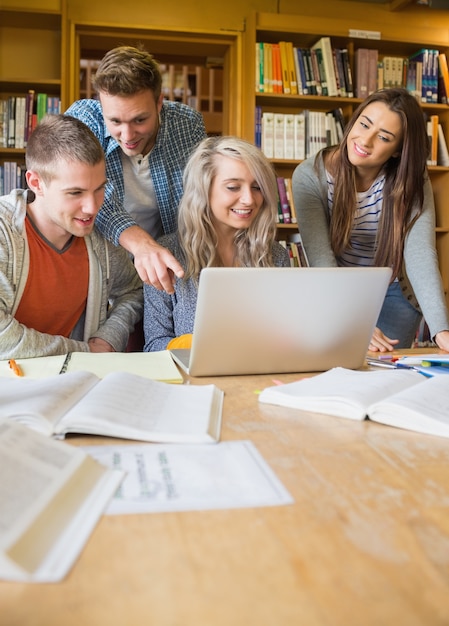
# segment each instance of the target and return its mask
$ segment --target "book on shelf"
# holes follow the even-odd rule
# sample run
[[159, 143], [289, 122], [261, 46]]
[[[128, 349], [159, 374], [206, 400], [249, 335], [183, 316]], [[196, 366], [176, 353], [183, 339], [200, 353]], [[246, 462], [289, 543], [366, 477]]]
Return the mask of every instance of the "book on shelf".
[[368, 49], [368, 68], [367, 87], [368, 95], [371, 95], [377, 89], [378, 81], [378, 49]]
[[323, 96], [327, 96], [329, 95], [328, 91], [327, 76], [324, 64], [323, 52], [320, 47], [316, 47], [311, 49], [312, 60], [314, 64], [316, 81], [319, 86], [319, 94]]
[[312, 50], [321, 50], [322, 61], [326, 83], [326, 89], [327, 93], [322, 95], [334, 96], [338, 96], [339, 94], [337, 87], [333, 57], [332, 46], [330, 37], [323, 36], [312, 46]]
[[33, 131], [37, 120], [34, 114], [35, 90], [29, 89], [26, 98], [26, 111], [25, 118], [26, 116], [25, 127], [25, 148], [27, 143], [28, 139]]
[[7, 137], [7, 148], [14, 148], [15, 144], [15, 128], [16, 106], [16, 97], [10, 96], [8, 99], [8, 114]]
[[285, 41], [287, 61], [288, 72], [290, 83], [290, 92], [293, 96], [298, 94], [298, 90], [296, 72], [294, 57], [294, 52], [293, 45], [291, 41]]
[[270, 43], [263, 43], [263, 93], [273, 93], [273, 84], [272, 61], [272, 52]]
[[257, 42], [256, 45], [255, 60], [256, 92], [260, 93], [264, 92], [264, 42]]
[[285, 123], [285, 114], [281, 113], [274, 113], [273, 123], [274, 125], [274, 159], [284, 159], [284, 151], [285, 135], [284, 131]]
[[282, 79], [282, 74], [281, 59], [280, 48], [279, 43], [274, 43], [271, 45], [272, 55], [272, 60], [273, 82], [273, 93], [282, 93], [282, 85], [283, 87]]
[[409, 92], [421, 103], [422, 85], [422, 63], [418, 61], [410, 60], [408, 64], [406, 87]]
[[304, 160], [305, 156], [305, 116], [304, 112], [300, 112], [294, 115], [294, 160]]
[[447, 57], [445, 53], [439, 53], [438, 56], [438, 93], [439, 97], [438, 100], [443, 104], [449, 104], [449, 73]]
[[258, 148], [262, 148], [262, 107], [257, 105], [256, 104], [255, 111], [255, 144]]
[[288, 56], [287, 43], [286, 41], [279, 41], [280, 50], [281, 66], [282, 72], [282, 76], [283, 94], [291, 94], [291, 80], [289, 60]]
[[295, 156], [294, 141], [295, 141], [294, 128], [294, 113], [284, 113], [284, 148], [283, 150], [284, 154], [283, 158], [289, 160], [294, 160]]
[[327, 92], [327, 84], [322, 85], [322, 78], [320, 73], [319, 62], [316, 49], [310, 49], [308, 52], [308, 56], [310, 60], [310, 65], [315, 92], [319, 96], [326, 95], [328, 94], [323, 92], [323, 86], [325, 92]]
[[64, 578], [78, 557], [90, 535], [124, 477], [124, 473], [117, 469], [110, 469], [95, 460], [81, 448], [48, 438], [21, 425], [8, 420], [0, 420], [0, 471], [3, 478], [0, 485], [0, 506], [2, 514], [0, 528], [0, 579], [27, 582], [58, 582]]
[[337, 87], [340, 97], [348, 97], [346, 81], [345, 76], [345, 72], [343, 66], [343, 61], [342, 50], [338, 48], [334, 48], [333, 51], [334, 65], [334, 69], [336, 77], [337, 83]]
[[274, 113], [269, 111], [264, 111], [262, 114], [262, 135], [261, 146], [263, 152], [267, 158], [274, 158]]
[[307, 78], [304, 61], [302, 49], [298, 47], [294, 47], [293, 50], [294, 55], [296, 72], [297, 76], [298, 92], [301, 95], [309, 95], [309, 90]]
[[439, 123], [439, 115], [431, 115], [427, 123], [427, 133], [429, 137], [430, 147], [430, 152], [429, 156], [427, 160], [427, 165], [434, 166], [438, 165], [438, 141], [439, 133], [438, 129]]
[[214, 385], [175, 385], [120, 371], [110, 373], [101, 378], [87, 371], [75, 371], [64, 374], [38, 379], [16, 377], [0, 387], [0, 416], [23, 424], [48, 436], [63, 437], [70, 433], [97, 435], [153, 442], [174, 443], [182, 442], [199, 443], [214, 443], [220, 438], [223, 392]]
[[281, 209], [282, 215], [282, 223], [287, 224], [291, 224], [291, 212], [289, 200], [287, 195], [287, 191], [284, 177], [276, 177], [277, 182], [279, 201]]
[[369, 50], [365, 48], [358, 48], [355, 53], [355, 73], [356, 77], [355, 90], [355, 94], [357, 98], [364, 99], [368, 96], [368, 83], [369, 61]]
[[45, 93], [38, 93], [37, 96], [36, 112], [37, 120], [36, 118], [37, 123], [39, 123], [45, 115], [47, 112], [47, 94]]
[[416, 371], [409, 369], [387, 369], [380, 371], [365, 371], [334, 368], [324, 373], [298, 381], [264, 389], [259, 396], [259, 402], [294, 408], [304, 411], [358, 420], [369, 419], [383, 424], [427, 434], [449, 437], [449, 386], [444, 375], [428, 378]]
[[438, 155], [437, 160], [437, 164], [442, 166], [449, 167], [449, 153], [448, 148], [444, 134], [443, 129], [441, 124], [439, 122], [438, 127], [438, 144], [437, 153]]
[[408, 62], [413, 61], [419, 62], [422, 67], [422, 77], [421, 100], [422, 103], [436, 103], [438, 100], [438, 51], [432, 49], [422, 48], [408, 57]]
[[383, 84], [384, 88], [404, 87], [406, 83], [404, 81], [404, 57], [386, 56], [382, 58], [383, 70]]
[[288, 202], [290, 207], [291, 223], [297, 223], [297, 214], [295, 206], [293, 193], [292, 186], [292, 179], [289, 177], [284, 178]]
[[341, 52], [343, 67], [345, 77], [346, 93], [347, 97], [351, 98], [354, 97], [354, 90], [353, 75], [349, 59], [349, 54], [348, 49], [344, 48], [340, 50]]
[[310, 49], [306, 48], [301, 49], [303, 59], [307, 82], [308, 88], [308, 93], [311, 95], [318, 95], [317, 83], [316, 82], [313, 70], [311, 53]]
[[16, 99], [15, 122], [14, 148], [24, 149], [25, 145], [25, 138], [26, 116], [26, 96], [17, 96]]

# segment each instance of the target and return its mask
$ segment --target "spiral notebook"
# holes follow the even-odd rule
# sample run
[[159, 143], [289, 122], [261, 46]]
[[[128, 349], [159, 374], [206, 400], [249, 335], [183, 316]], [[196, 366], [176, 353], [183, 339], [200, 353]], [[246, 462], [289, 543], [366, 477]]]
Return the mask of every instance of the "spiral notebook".
[[362, 367], [391, 276], [390, 268], [335, 268], [206, 268], [201, 273], [191, 350], [173, 349], [171, 353], [175, 361], [184, 371], [193, 376], [209, 376], [323, 371], [338, 366], [354, 369]]

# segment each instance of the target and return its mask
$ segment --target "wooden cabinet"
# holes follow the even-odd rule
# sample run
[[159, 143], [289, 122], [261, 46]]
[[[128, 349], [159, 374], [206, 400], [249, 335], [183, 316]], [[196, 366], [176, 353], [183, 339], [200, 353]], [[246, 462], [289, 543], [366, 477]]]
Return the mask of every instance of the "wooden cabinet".
[[[43, 9], [33, 7], [34, 3], [29, 3], [29, 7], [19, 6], [12, 0], [9, 7], [7, 1], [0, 6], [0, 100], [7, 100], [11, 97], [25, 96], [29, 90], [34, 90], [35, 94], [42, 93], [61, 99], [61, 107], [65, 107], [65, 74], [66, 0], [53, 0], [54, 7]], [[11, 160], [23, 164], [25, 151], [23, 148], [5, 147], [0, 144], [0, 163]]]
[[[245, 47], [247, 61], [245, 78], [243, 136], [250, 141], [255, 141], [255, 111], [257, 105], [264, 111], [287, 113], [296, 113], [303, 109], [327, 111], [340, 106], [347, 121], [361, 100], [352, 98], [256, 93], [256, 42], [276, 43], [280, 41], [291, 41], [294, 46], [310, 48], [321, 36], [330, 36], [333, 47], [348, 49], [352, 67], [354, 70], [354, 55], [358, 47], [378, 49], [380, 59], [387, 55], [407, 57], [422, 48], [433, 48], [449, 54], [449, 32], [435, 25], [413, 28], [407, 25], [407, 19], [402, 14], [403, 26], [398, 26], [398, 22], [383, 26], [381, 39], [358, 38], [350, 36], [351, 19], [332, 19], [295, 15], [259, 13], [252, 15], [247, 24]], [[449, 167], [433, 166], [429, 170], [435, 197], [437, 226], [436, 231], [437, 246], [445, 291], [449, 293], [449, 188]], [[447, 140], [449, 140], [449, 106], [444, 104], [422, 104], [423, 112], [438, 115]], [[280, 176], [290, 177], [299, 161], [273, 160], [276, 171]], [[280, 237], [285, 239], [285, 233], [296, 231], [297, 224], [279, 226]], [[372, 25], [367, 25], [372, 32]]]

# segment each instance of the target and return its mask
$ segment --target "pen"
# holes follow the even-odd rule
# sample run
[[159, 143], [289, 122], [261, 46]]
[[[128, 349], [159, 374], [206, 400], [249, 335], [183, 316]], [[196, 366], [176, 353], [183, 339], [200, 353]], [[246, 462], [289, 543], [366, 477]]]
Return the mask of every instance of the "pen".
[[13, 371], [15, 375], [20, 377], [23, 376], [23, 372], [19, 365], [18, 365], [14, 359], [10, 359], [8, 363], [9, 363], [9, 366]]
[[366, 360], [367, 364], [372, 366], [384, 368], [388, 368], [397, 369], [397, 367], [396, 363], [391, 360], [389, 361], [372, 358], [367, 358]]
[[415, 371], [421, 374], [426, 377], [431, 377], [432, 375], [415, 366], [411, 365], [404, 364], [397, 361], [382, 361], [375, 359], [367, 358], [366, 360], [367, 364], [372, 366], [384, 368], [397, 369], [405, 369]]

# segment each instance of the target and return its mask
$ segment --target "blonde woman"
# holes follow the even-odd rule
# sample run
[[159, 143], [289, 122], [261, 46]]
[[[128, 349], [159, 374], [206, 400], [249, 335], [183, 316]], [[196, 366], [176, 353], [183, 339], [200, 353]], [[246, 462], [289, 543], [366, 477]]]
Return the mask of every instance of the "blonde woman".
[[234, 137], [211, 137], [202, 141], [190, 157], [184, 173], [184, 192], [179, 207], [177, 232], [160, 239], [160, 243], [169, 249], [184, 269], [184, 278], [176, 278], [174, 294], [167, 294], [145, 284], [144, 294], [145, 302], [144, 315], [145, 351], [155, 351], [169, 348], [190, 346], [201, 270], [206, 267], [251, 267], [290, 266], [288, 252], [275, 240], [277, 205], [276, 179], [270, 163], [259, 149], [244, 140]]

